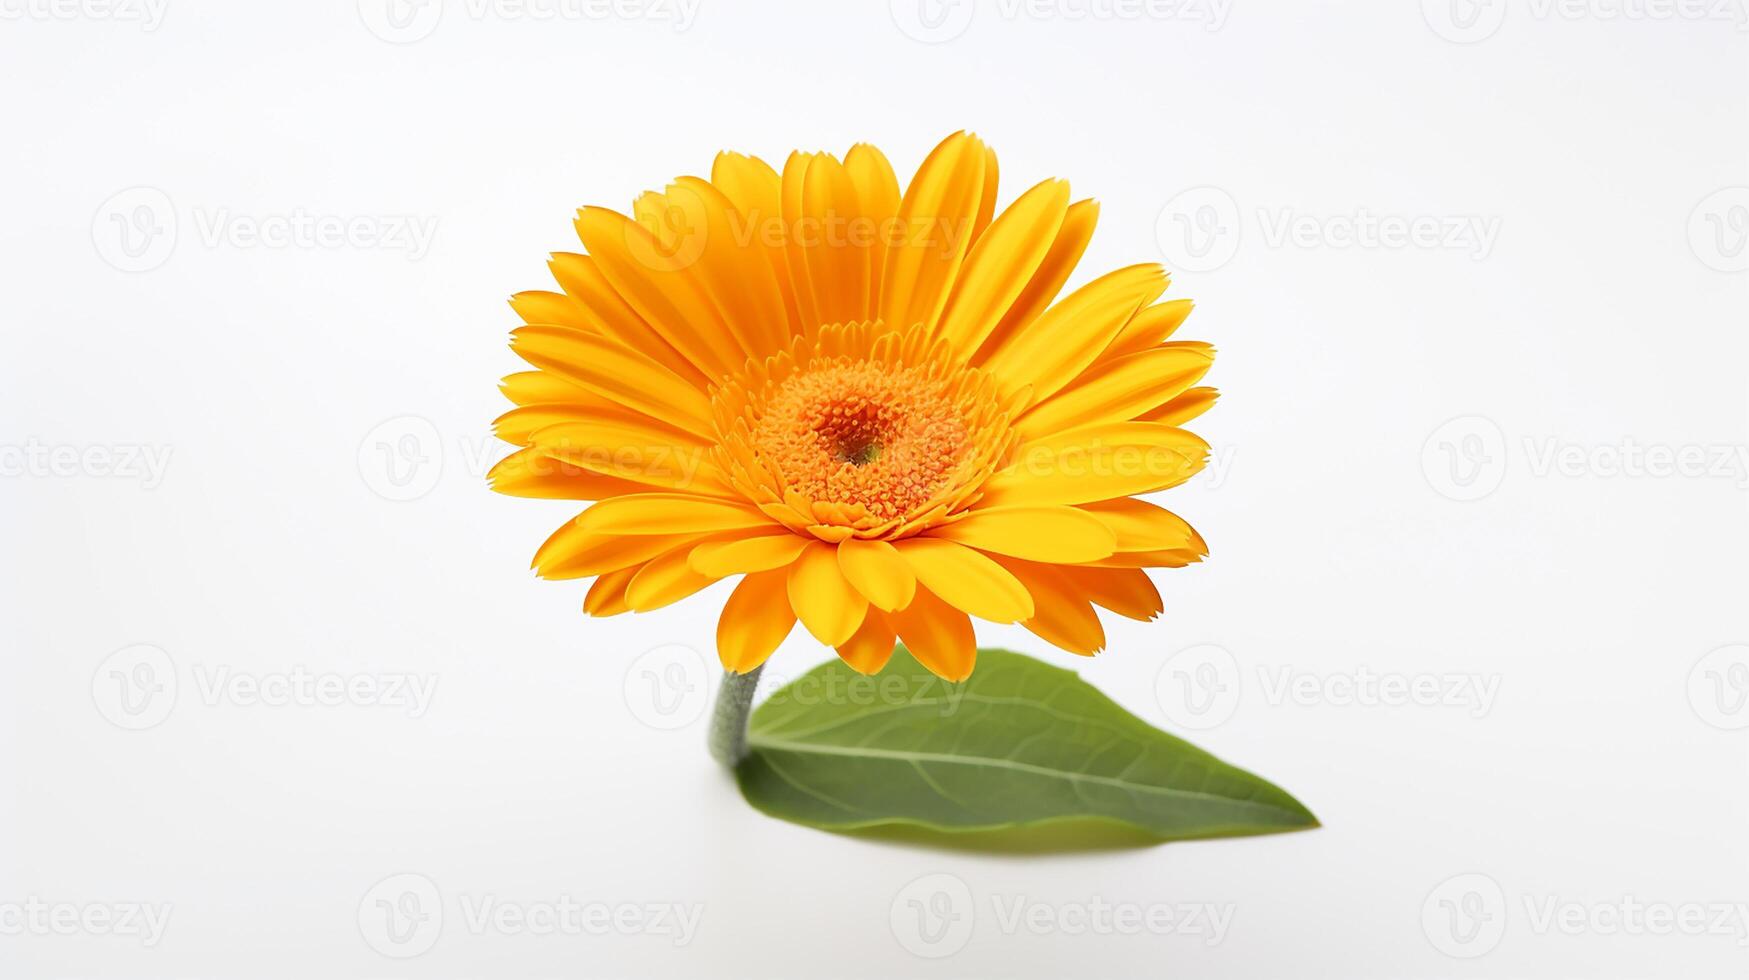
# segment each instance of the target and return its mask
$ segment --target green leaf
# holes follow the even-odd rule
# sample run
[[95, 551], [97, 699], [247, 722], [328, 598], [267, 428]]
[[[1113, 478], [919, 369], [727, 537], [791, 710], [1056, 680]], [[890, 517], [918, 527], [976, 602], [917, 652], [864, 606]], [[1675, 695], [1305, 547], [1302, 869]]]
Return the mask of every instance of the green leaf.
[[935, 678], [900, 646], [882, 674], [865, 678], [835, 659], [777, 691], [750, 718], [749, 755], [736, 770], [745, 797], [765, 814], [829, 830], [899, 829], [959, 834], [1063, 826], [1115, 825], [1147, 840], [1176, 840], [1276, 833], [1319, 826], [1313, 814], [1283, 790], [1146, 724], [1072, 673], [1013, 652], [981, 648], [972, 678], [957, 686]]

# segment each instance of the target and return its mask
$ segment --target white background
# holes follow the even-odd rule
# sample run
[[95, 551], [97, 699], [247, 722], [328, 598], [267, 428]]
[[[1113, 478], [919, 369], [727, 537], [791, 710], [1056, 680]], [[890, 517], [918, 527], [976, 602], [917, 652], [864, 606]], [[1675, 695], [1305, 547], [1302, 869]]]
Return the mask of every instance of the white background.
[[[1741, 978], [1749, 968], [1749, 921], [1710, 908], [1749, 901], [1749, 468], [1749, 112], [1749, 40], [1738, 5], [1265, 2], [1154, 7], [1075, 3], [729, 3], [560, 9], [449, 3], [390, 10], [372, 0], [283, 4], [0, 1], [0, 400], [4, 656], [0, 668], [0, 976], [37, 977], [953, 977]], [[702, 713], [720, 588], [648, 617], [583, 618], [581, 584], [536, 582], [526, 563], [571, 505], [500, 497], [483, 488], [512, 317], [505, 296], [548, 285], [545, 254], [573, 248], [572, 209], [628, 201], [729, 147], [766, 156], [876, 141], [907, 176], [933, 143], [972, 128], [1000, 151], [1005, 198], [1050, 175], [1104, 204], [1081, 278], [1133, 261], [1165, 261], [1199, 307], [1183, 334], [1218, 344], [1221, 405], [1196, 425], [1217, 447], [1217, 467], [1165, 500], [1206, 533], [1211, 561], [1160, 577], [1168, 613], [1153, 625], [1111, 620], [1109, 652], [1073, 666], [1139, 715], [1281, 783], [1320, 815], [1324, 829], [1280, 837], [1038, 857], [937, 850], [816, 833], [754, 813], [704, 756]], [[625, 910], [673, 902], [703, 916], [685, 938], [634, 921], [600, 934], [519, 935], [469, 918], [484, 900], [526, 909], [566, 897]], [[428, 703], [260, 704], [246, 687], [295, 673], [435, 685]], [[1075, 922], [1097, 902], [1136, 910], [1213, 908], [1228, 924], [1106, 935], [1027, 925]], [[171, 909], [161, 936], [119, 935], [98, 917], [140, 903]], [[1354, 680], [1437, 684], [1437, 697], [1392, 705], [1349, 696]], [[348, 221], [347, 240], [253, 241], [301, 217]], [[1436, 241], [1350, 241], [1349, 226], [1382, 220], [1441, 229]], [[770, 673], [794, 677], [823, 653], [793, 636]], [[1068, 664], [1024, 630], [1003, 627], [980, 638]], [[70, 907], [83, 925], [32, 917], [35, 903]], [[1006, 924], [1018, 901], [1044, 918]]]

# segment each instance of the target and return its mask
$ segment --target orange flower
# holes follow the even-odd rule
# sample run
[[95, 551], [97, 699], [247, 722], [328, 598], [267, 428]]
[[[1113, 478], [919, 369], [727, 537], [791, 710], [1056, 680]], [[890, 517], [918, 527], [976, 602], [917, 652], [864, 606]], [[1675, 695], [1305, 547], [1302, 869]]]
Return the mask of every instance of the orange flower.
[[636, 200], [633, 217], [589, 206], [575, 223], [588, 254], [555, 254], [550, 266], [563, 292], [521, 292], [511, 302], [527, 325], [513, 332], [513, 349], [536, 369], [507, 377], [503, 391], [518, 406], [496, 422], [497, 435], [521, 447], [492, 470], [493, 488], [511, 495], [596, 501], [539, 548], [533, 565], [547, 579], [596, 577], [584, 605], [593, 616], [660, 608], [728, 577], [741, 576], [720, 616], [717, 646], [726, 669], [756, 669], [799, 622], [859, 672], [879, 671], [899, 639], [931, 670], [952, 681], [969, 676], [977, 654], [971, 618], [1019, 624], [1068, 651], [1091, 655], [1105, 645], [1095, 606], [1149, 620], [1163, 608], [1145, 567], [1182, 567], [1208, 553], [1199, 535], [1175, 514], [1134, 497], [1183, 483], [1204, 465], [1208, 445], [1179, 426], [1213, 405], [1214, 389], [1196, 386], [1214, 360], [1208, 344], [1168, 340], [1190, 312], [1189, 300], [1156, 303], [1168, 281], [1155, 264], [1120, 268], [1056, 300], [1089, 241], [1098, 208], [1055, 179], [1036, 184], [996, 215], [997, 160], [977, 137], [956, 133], [930, 153], [903, 195], [883, 154], [860, 144], [844, 156], [793, 153], [780, 174], [755, 157], [719, 154], [709, 181], [689, 176]]

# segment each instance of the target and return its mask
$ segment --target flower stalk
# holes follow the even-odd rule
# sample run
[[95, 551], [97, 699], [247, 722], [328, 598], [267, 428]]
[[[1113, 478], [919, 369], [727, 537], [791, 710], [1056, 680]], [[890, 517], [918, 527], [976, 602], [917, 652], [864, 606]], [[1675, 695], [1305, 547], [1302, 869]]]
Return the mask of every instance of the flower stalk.
[[759, 677], [763, 669], [761, 665], [746, 673], [726, 672], [718, 691], [708, 734], [708, 746], [712, 757], [731, 772], [747, 755], [747, 732], [753, 700]]

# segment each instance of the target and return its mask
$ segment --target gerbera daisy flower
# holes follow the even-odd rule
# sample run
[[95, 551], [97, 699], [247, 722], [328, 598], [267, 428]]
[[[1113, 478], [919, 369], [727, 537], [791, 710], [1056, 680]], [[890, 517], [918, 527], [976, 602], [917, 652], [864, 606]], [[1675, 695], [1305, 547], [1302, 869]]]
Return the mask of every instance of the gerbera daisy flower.
[[1169, 278], [1157, 264], [1134, 265], [1103, 275], [1058, 298], [1088, 243], [1099, 209], [1056, 179], [1034, 185], [997, 214], [997, 157], [980, 139], [961, 132], [935, 147], [903, 193], [883, 153], [863, 143], [843, 156], [794, 152], [779, 172], [757, 158], [723, 152], [708, 178], [684, 177], [635, 201], [632, 216], [586, 206], [575, 223], [587, 254], [555, 253], [549, 265], [562, 291], [526, 291], [511, 300], [526, 325], [513, 332], [512, 349], [535, 369], [506, 377], [502, 390], [517, 407], [496, 421], [497, 435], [521, 447], [491, 471], [493, 489], [512, 495], [594, 501], [539, 548], [533, 566], [546, 579], [595, 578], [583, 606], [593, 616], [653, 610], [738, 576], [720, 616], [717, 647], [726, 669], [743, 674], [760, 666], [798, 623], [861, 673], [878, 672], [899, 640], [930, 670], [951, 681], [970, 675], [977, 654], [972, 619], [1019, 624], [1058, 647], [1089, 656], [1105, 645], [1096, 606], [1144, 621], [1163, 609], [1145, 568], [1186, 566], [1208, 553], [1200, 536], [1177, 515], [1136, 496], [1182, 484], [1204, 465], [1208, 445], [1180, 426], [1213, 405], [1215, 390], [1197, 386], [1214, 360], [1209, 344], [1170, 340], [1192, 308], [1188, 300], [1159, 302]]

